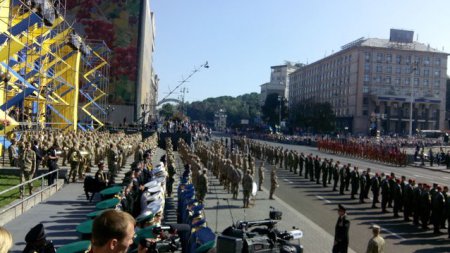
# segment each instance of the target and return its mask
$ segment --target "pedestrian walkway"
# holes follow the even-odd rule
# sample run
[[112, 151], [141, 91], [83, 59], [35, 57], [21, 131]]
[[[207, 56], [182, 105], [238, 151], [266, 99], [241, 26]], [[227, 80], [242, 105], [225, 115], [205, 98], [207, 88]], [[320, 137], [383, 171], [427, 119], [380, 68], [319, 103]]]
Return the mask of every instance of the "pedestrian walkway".
[[[269, 200], [268, 190], [263, 187], [263, 191], [258, 191], [255, 200], [250, 201], [250, 208], [242, 208], [243, 204], [242, 196], [242, 188], [237, 200], [232, 200], [232, 194], [227, 193], [223, 186], [219, 184], [218, 180], [211, 174], [209, 177], [209, 186], [210, 193], [207, 194], [205, 201], [205, 214], [208, 226], [218, 235], [226, 228], [236, 223], [236, 221], [251, 221], [269, 219], [269, 212], [272, 207], [284, 213], [282, 219], [278, 224], [279, 231], [299, 229], [303, 231], [303, 237], [300, 241], [304, 248], [304, 252], [309, 252], [322, 253], [331, 252], [334, 239], [334, 235], [326, 231], [313, 222], [283, 201], [275, 196], [275, 200]], [[349, 252], [356, 252], [350, 249]], [[338, 217], [336, 211], [336, 219]], [[296, 244], [296, 241], [291, 242]]]
[[[5, 228], [9, 230], [13, 236], [14, 245], [10, 252], [22, 252], [25, 246], [24, 239], [27, 232], [34, 226], [40, 223], [44, 225], [47, 235], [47, 240], [52, 240], [56, 248], [58, 248], [66, 244], [79, 240], [79, 235], [76, 231], [76, 226], [87, 219], [85, 215], [95, 210], [95, 204], [98, 200], [99, 196], [97, 195], [92, 203], [87, 200], [84, 191], [82, 182], [65, 184], [62, 189], [46, 200], [37, 205], [20, 216], [6, 224]], [[122, 182], [123, 176], [129, 169], [134, 156], [129, 157], [125, 166], [118, 175], [116, 182]], [[153, 157], [152, 164], [158, 164], [160, 157], [166, 152], [158, 148]], [[97, 169], [93, 168], [90, 174], [94, 175]]]

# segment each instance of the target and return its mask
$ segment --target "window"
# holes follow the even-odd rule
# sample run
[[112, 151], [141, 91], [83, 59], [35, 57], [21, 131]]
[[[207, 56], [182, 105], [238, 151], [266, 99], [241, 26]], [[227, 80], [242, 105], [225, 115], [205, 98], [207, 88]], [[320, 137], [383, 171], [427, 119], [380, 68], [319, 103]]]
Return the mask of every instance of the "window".
[[363, 93], [368, 93], [369, 91], [369, 87], [368, 86], [364, 86], [363, 89]]
[[370, 82], [370, 75], [366, 74], [364, 76], [364, 82], [366, 83]]
[[376, 71], [377, 73], [381, 73], [382, 71], [382, 66], [381, 65], [377, 65], [376, 67]]
[[440, 66], [441, 64], [441, 58], [436, 58], [435, 60], [435, 64], [436, 66]]
[[438, 79], [437, 78], [434, 82], [434, 87], [440, 87], [440, 80]]
[[392, 66], [387, 66], [386, 69], [387, 74], [388, 73], [392, 73]]
[[386, 84], [391, 84], [391, 77], [390, 76], [386, 76], [385, 81]]
[[424, 68], [423, 72], [424, 74], [423, 75], [427, 77], [429, 76], [429, 69], [428, 68]]
[[397, 74], [401, 74], [401, 67], [396, 67], [396, 72]]
[[435, 70], [434, 73], [435, 78], [436, 77], [440, 77], [440, 75], [441, 71], [439, 70]]
[[366, 62], [370, 62], [370, 54], [371, 53], [367, 52], [365, 54], [365, 60]]
[[381, 63], [383, 58], [383, 54], [381, 53], [377, 53], [377, 62], [380, 63]]
[[410, 84], [410, 80], [411, 79], [408, 78], [404, 79], [404, 83], [405, 85], [409, 85]]
[[396, 78], [395, 80], [395, 84], [398, 85], [402, 84], [401, 83], [401, 79], [400, 78]]
[[405, 64], [408, 64], [408, 66], [411, 62], [411, 56], [409, 55], [410, 56], [406, 56], [405, 59]]
[[414, 78], [414, 86], [417, 86], [415, 87], [419, 86], [419, 79], [418, 78]]
[[386, 61], [387, 63], [391, 63], [392, 61], [392, 55], [391, 54], [387, 54], [386, 57]]
[[363, 105], [368, 105], [369, 101], [368, 102], [368, 97], [363, 97]]
[[423, 86], [428, 87], [429, 83], [429, 80], [428, 79], [424, 79], [423, 82]]
[[370, 73], [371, 72], [370, 69], [371, 71], [371, 67], [370, 63], [366, 63], [364, 66], [364, 72], [366, 73]]
[[363, 110], [362, 114], [363, 112], [363, 116], [367, 116], [368, 114], [368, 110]]
[[401, 64], [402, 60], [402, 56], [401, 55], [397, 55], [396, 58], [396, 62], [397, 64]]
[[424, 57], [424, 61], [423, 62], [424, 66], [426, 66], [430, 65], [430, 59], [427, 55], [427, 57]]
[[376, 83], [381, 83], [382, 78], [380, 77], [382, 76], [377, 76], [376, 79]]

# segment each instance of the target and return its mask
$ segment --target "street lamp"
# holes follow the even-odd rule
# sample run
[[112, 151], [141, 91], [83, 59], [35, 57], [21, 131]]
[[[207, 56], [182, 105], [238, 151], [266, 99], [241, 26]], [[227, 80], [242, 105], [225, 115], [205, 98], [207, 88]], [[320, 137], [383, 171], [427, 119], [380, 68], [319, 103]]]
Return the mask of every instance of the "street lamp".
[[282, 98], [279, 94], [278, 98], [279, 106], [279, 125], [281, 129], [281, 104]]
[[[411, 90], [410, 99], [410, 104], [409, 127], [409, 137], [412, 137], [412, 133], [413, 115], [413, 111], [414, 93], [414, 86], [413, 88], [414, 82], [414, 74], [417, 68], [418, 62], [414, 62], [416, 63], [413, 63], [411, 71], [411, 81], [410, 85]], [[412, 59], [411, 60], [412, 62]]]

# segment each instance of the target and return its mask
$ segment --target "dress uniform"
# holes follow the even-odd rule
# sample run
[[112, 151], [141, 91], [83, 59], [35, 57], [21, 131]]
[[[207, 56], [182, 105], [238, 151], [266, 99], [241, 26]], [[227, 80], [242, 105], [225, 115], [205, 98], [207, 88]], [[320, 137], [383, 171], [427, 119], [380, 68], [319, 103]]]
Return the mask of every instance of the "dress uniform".
[[334, 243], [332, 251], [334, 253], [347, 253], [348, 249], [349, 241], [349, 234], [350, 222], [347, 217], [346, 212], [346, 208], [343, 206], [339, 204], [338, 207], [339, 218], [338, 219], [335, 228], [335, 232]]

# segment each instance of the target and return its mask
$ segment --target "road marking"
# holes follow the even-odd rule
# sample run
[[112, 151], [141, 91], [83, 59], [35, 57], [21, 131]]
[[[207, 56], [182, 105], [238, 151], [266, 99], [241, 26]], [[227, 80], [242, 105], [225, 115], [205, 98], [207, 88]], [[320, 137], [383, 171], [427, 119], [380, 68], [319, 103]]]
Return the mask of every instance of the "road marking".
[[324, 201], [329, 204], [330, 203], [332, 202], [328, 200], [322, 197], [323, 196], [316, 195], [317, 198]]
[[288, 182], [289, 180], [285, 178], [284, 177], [283, 181]]
[[[401, 241], [405, 241], [406, 239], [396, 233], [393, 232], [387, 229], [383, 228], [380, 229], [382, 230], [393, 236], [397, 238]], [[371, 224], [374, 225], [376, 224]]]

